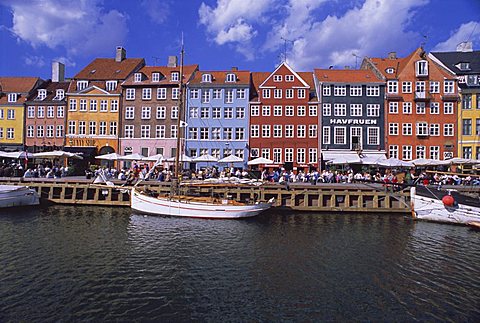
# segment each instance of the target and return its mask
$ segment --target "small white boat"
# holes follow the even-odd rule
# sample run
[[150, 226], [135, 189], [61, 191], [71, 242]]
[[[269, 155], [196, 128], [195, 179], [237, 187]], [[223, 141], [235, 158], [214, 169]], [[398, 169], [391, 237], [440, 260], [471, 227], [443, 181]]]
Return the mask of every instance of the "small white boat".
[[251, 217], [255, 216], [271, 207], [273, 203], [273, 199], [267, 202], [257, 202], [253, 204], [243, 203], [225, 199], [206, 197], [197, 197], [180, 195], [171, 197], [152, 194], [143, 191], [137, 187], [133, 187], [131, 191], [131, 208], [142, 213], [183, 217], [209, 218], [212, 219], [235, 219]]
[[28, 206], [39, 205], [39, 197], [37, 193], [34, 189], [29, 188], [25, 186], [7, 185], [0, 185], [0, 208], [14, 207], [21, 206]]
[[416, 219], [440, 222], [462, 224], [467, 224], [471, 222], [480, 222], [480, 199], [468, 196], [455, 191], [444, 191], [418, 186], [420, 187], [412, 187], [410, 191], [411, 195], [411, 204], [412, 216]]

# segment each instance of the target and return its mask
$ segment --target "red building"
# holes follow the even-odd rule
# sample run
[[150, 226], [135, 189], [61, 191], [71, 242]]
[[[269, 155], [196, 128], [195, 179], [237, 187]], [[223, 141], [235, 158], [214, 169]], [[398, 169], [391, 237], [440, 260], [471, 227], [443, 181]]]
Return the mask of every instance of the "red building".
[[395, 53], [390, 53], [387, 58], [365, 58], [362, 64], [362, 68], [372, 70], [386, 81], [385, 101], [386, 117], [386, 148], [389, 156], [407, 160], [419, 158], [442, 159], [450, 158], [456, 156], [457, 134], [456, 128], [457, 120], [457, 103], [459, 99], [457, 83], [455, 76], [432, 61], [421, 47], [405, 58], [397, 58]]
[[287, 63], [283, 63], [271, 73], [252, 73], [252, 87], [250, 91], [250, 130], [249, 143], [251, 159], [261, 156], [273, 160], [272, 167], [283, 167], [294, 170], [299, 168], [318, 167], [319, 158], [318, 151], [318, 126], [319, 122], [317, 97], [313, 80], [313, 72], [302, 72], [296, 73]]

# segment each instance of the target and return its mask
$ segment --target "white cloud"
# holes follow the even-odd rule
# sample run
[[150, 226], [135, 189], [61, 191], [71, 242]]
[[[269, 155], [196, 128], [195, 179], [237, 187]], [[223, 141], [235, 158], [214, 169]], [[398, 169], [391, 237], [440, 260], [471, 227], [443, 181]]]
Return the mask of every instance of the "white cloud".
[[4, 4], [10, 8], [13, 16], [13, 24], [11, 31], [19, 40], [27, 42], [34, 48], [45, 46], [51, 49], [63, 48], [70, 55], [80, 55], [101, 54], [109, 52], [114, 52], [115, 46], [123, 44], [125, 35], [128, 31], [126, 22], [127, 17], [116, 10], [107, 11], [101, 6], [101, 2], [96, 0], [82, 0], [78, 1], [60, 0], [47, 0], [37, 1], [33, 0], [17, 1], [4, 1]]
[[235, 25], [229, 27], [225, 30], [221, 30], [216, 36], [215, 41], [220, 45], [224, 44], [228, 42], [243, 42], [251, 40], [256, 34], [256, 31], [252, 27], [252, 26], [246, 23], [242, 19], [238, 19]]
[[480, 22], [470, 21], [470, 22], [462, 24], [459, 28], [452, 32], [449, 38], [443, 42], [438, 43], [431, 51], [455, 51], [458, 44], [465, 41], [480, 42]]
[[29, 56], [25, 56], [24, 59], [24, 63], [29, 66], [40, 67], [46, 66], [45, 65], [45, 61], [44, 57], [40, 56], [31, 55]]
[[141, 0], [141, 6], [146, 14], [150, 17], [151, 21], [157, 24], [162, 24], [166, 22], [170, 14], [170, 2], [166, 0]]
[[76, 66], [76, 62], [70, 58], [61, 56], [62, 57], [57, 57], [52, 60], [53, 61], [61, 62], [62, 63], [67, 67], [74, 67]]

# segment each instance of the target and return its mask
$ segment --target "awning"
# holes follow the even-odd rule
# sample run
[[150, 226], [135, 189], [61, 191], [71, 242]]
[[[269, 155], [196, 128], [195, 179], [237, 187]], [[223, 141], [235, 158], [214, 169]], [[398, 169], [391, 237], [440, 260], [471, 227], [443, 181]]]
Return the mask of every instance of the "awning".
[[358, 154], [356, 152], [350, 151], [324, 151], [323, 150], [322, 155], [324, 161], [331, 161], [340, 158], [344, 158], [350, 160], [355, 160], [360, 158]]
[[64, 146], [63, 151], [81, 154], [84, 158], [92, 158], [98, 155], [98, 152], [97, 147], [93, 146], [68, 146], [70, 147], [65, 147]]

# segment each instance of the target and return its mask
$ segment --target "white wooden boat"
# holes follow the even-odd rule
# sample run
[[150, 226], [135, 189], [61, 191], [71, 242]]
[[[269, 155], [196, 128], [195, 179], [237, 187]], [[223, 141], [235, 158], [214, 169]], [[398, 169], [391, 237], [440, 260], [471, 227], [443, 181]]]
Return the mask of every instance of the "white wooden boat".
[[412, 216], [416, 219], [440, 222], [462, 224], [467, 224], [471, 222], [480, 222], [480, 200], [455, 191], [444, 191], [422, 187], [412, 187], [410, 192], [411, 194], [411, 204]]
[[158, 196], [147, 193], [137, 187], [131, 188], [131, 208], [139, 212], [157, 215], [164, 215], [184, 217], [209, 218], [214, 219], [235, 219], [251, 217], [255, 216], [271, 207], [273, 203], [273, 199], [267, 202], [259, 202], [252, 204], [243, 203], [230, 200], [207, 197], [180, 196]]
[[29, 188], [25, 186], [7, 185], [0, 185], [0, 208], [14, 207], [21, 206], [31, 206], [39, 204], [39, 197], [37, 193], [34, 189]]

